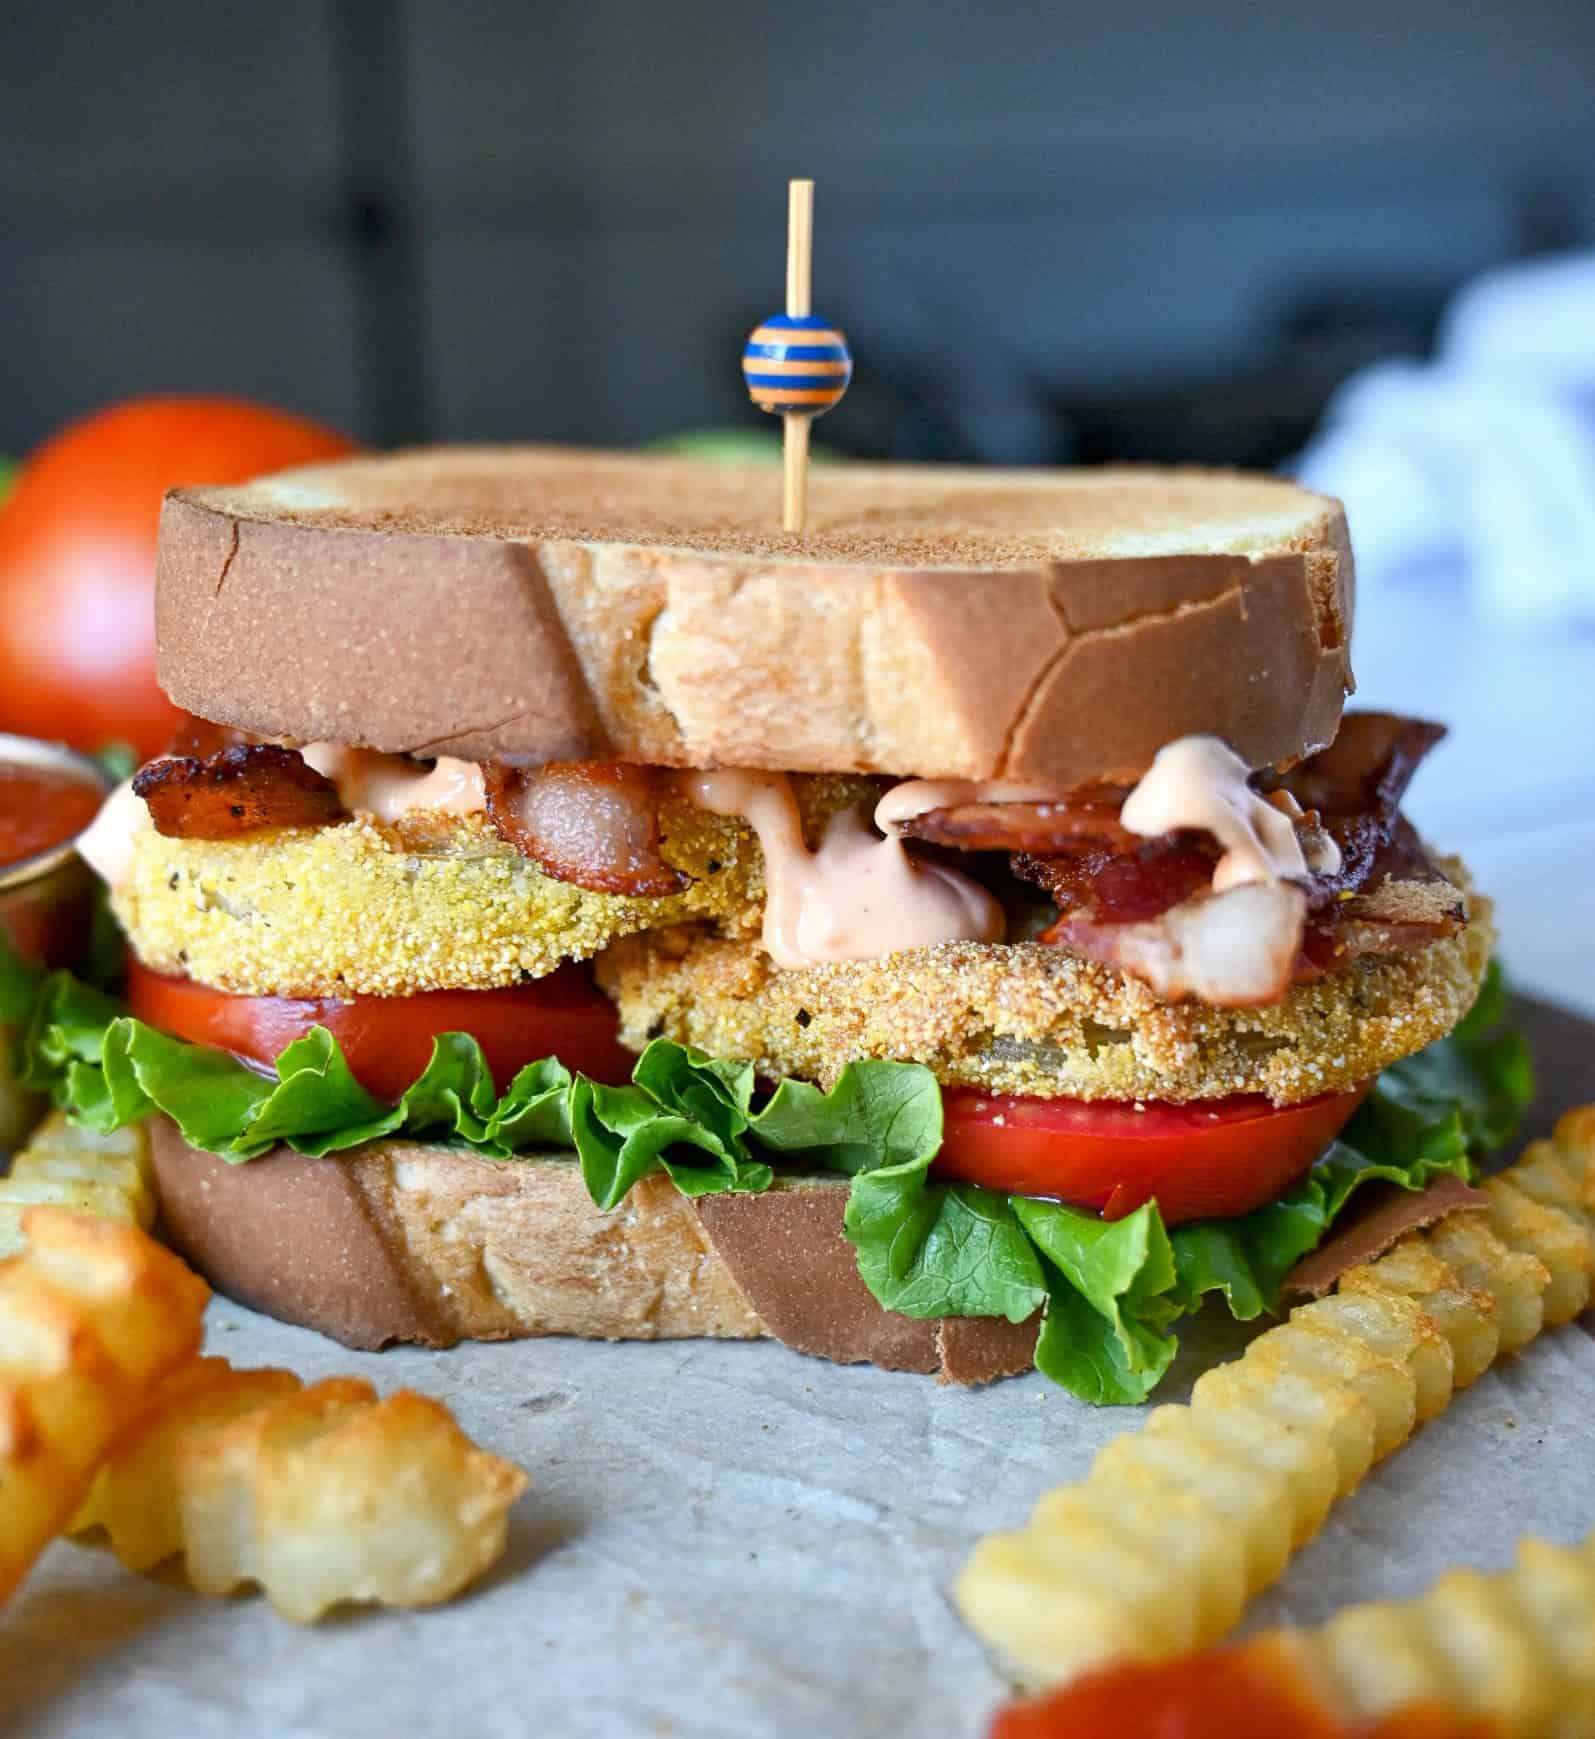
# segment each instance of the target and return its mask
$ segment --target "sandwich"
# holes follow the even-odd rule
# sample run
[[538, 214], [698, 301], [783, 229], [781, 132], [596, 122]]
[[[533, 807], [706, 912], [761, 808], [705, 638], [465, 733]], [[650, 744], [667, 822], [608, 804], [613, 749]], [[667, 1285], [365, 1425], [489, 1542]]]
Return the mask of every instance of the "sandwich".
[[802, 1352], [975, 1382], [1036, 1366], [1093, 1401], [1141, 1399], [1173, 1356], [1172, 1323], [1213, 1295], [1240, 1317], [1275, 1308], [1286, 1273], [1373, 1193], [1424, 1205], [1509, 1126], [1527, 1091], [1521, 1047], [1498, 1034], [1490, 903], [1402, 815], [1403, 794], [1441, 729], [1395, 715], [1348, 712], [1354, 571], [1340, 505], [1279, 480], [1184, 470], [1000, 471], [851, 464], [828, 469], [803, 537], [779, 533], [779, 475], [758, 467], [547, 448], [476, 448], [362, 457], [169, 496], [161, 519], [157, 605], [160, 681], [191, 722], [109, 802], [83, 843], [131, 945], [122, 1000], [57, 976], [35, 986], [23, 1071], [94, 1128], [147, 1117], [167, 1236], [224, 1293], [358, 1347], [535, 1335], [776, 1337]]

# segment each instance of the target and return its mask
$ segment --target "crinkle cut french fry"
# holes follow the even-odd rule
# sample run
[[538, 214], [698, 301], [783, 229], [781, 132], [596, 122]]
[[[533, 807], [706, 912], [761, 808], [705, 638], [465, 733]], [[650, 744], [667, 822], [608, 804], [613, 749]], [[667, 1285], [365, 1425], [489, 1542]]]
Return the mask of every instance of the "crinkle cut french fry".
[[[1156, 1428], [1154, 1414], [1142, 1431], [1122, 1436], [1105, 1447], [1092, 1468], [1092, 1478], [1118, 1490], [1139, 1489], [1155, 1501], [1159, 1493], [1182, 1487], [1222, 1521], [1239, 1548], [1242, 1597], [1272, 1581], [1283, 1569], [1293, 1548], [1298, 1502], [1291, 1473], [1260, 1458], [1245, 1467], [1229, 1451], [1232, 1445], [1207, 1442], [1176, 1424], [1169, 1431]], [[1185, 1418], [1185, 1409], [1159, 1409], [1165, 1418]], [[1325, 1508], [1333, 1494], [1333, 1466], [1324, 1502]]]
[[197, 1352], [208, 1287], [177, 1258], [136, 1229], [53, 1207], [34, 1207], [23, 1219], [27, 1250], [0, 1263], [0, 1601], [8, 1597], [44, 1546], [62, 1531], [82, 1500], [101, 1461], [149, 1405], [161, 1381]]
[[[1423, 1235], [1428, 1248], [1452, 1270], [1461, 1285], [1495, 1299], [1499, 1356], [1517, 1352], [1540, 1334], [1544, 1324], [1544, 1296], [1552, 1278], [1548, 1269], [1533, 1252], [1516, 1249], [1504, 1242], [1479, 1213], [1457, 1213]], [[1376, 1275], [1382, 1272], [1380, 1262], [1367, 1265]]]
[[521, 1470], [471, 1444], [442, 1405], [404, 1390], [379, 1403], [368, 1384], [333, 1378], [182, 1443], [177, 1456], [182, 1523], [190, 1578], [201, 1592], [223, 1593], [253, 1581], [284, 1616], [306, 1623], [346, 1600], [415, 1607], [449, 1599], [499, 1558], [505, 1545], [508, 1511], [528, 1483]]
[[1376, 1264], [1357, 1267], [1341, 1278], [1339, 1297], [1350, 1298], [1365, 1294], [1399, 1294], [1415, 1302], [1451, 1347], [1453, 1385], [1456, 1390], [1469, 1386], [1493, 1363], [1501, 1347], [1500, 1305], [1493, 1293], [1465, 1285], [1428, 1243], [1415, 1239], [1400, 1243]]
[[[1138, 1490], [1132, 1469], [1127, 1479], [1113, 1483], [1111, 1519], [1103, 1533], [1102, 1546], [1113, 1557], [1136, 1551], [1157, 1571], [1155, 1597], [1141, 1603], [1138, 1628], [1160, 1640], [1159, 1653], [1195, 1646], [1204, 1637], [1225, 1631], [1239, 1619], [1246, 1596], [1246, 1545], [1232, 1526], [1211, 1505], [1190, 1494], [1171, 1493], [1162, 1485]], [[1092, 1480], [1081, 1486], [1063, 1488], [1043, 1497], [1034, 1512], [1031, 1531], [1039, 1538], [1079, 1540], [1101, 1520], [1104, 1482]]]
[[1510, 1172], [1486, 1180], [1483, 1187], [1490, 1198], [1489, 1218], [1497, 1235], [1514, 1248], [1529, 1250], [1543, 1262], [1552, 1278], [1544, 1296], [1545, 1323], [1552, 1327], [1572, 1319], [1589, 1306], [1595, 1272], [1595, 1217], [1584, 1203], [1581, 1182], [1554, 1141], [1534, 1143]]
[[[1217, 1639], [1234, 1619], [1234, 1567], [1190, 1508], [1194, 1504], [1237, 1543], [1246, 1593], [1265, 1585], [1321, 1523], [1332, 1497], [1353, 1491], [1373, 1463], [1396, 1448], [1494, 1360], [1588, 1303], [1595, 1260], [1595, 1106], [1564, 1116], [1551, 1142], [1531, 1145], [1517, 1165], [1489, 1182], [1490, 1209], [1454, 1215], [1344, 1276], [1337, 1295], [1304, 1306], [1250, 1344], [1243, 1356], [1202, 1374], [1188, 1406], [1156, 1409], [1142, 1434], [1107, 1446], [1084, 1484], [1043, 1497], [1025, 1529], [980, 1542], [957, 1583], [956, 1598], [965, 1618], [1033, 1682], [1052, 1683], [1126, 1653], [1157, 1658], [1191, 1617], [1199, 1643]], [[1160, 1620], [1150, 1569], [1161, 1569], [1168, 1620]], [[1156, 1551], [1160, 1511], [1167, 1515], [1172, 1550]], [[1115, 1542], [1135, 1572], [1114, 1579]]]
[[[1140, 1436], [1167, 1436], [1216, 1452], [1247, 1481], [1273, 1473], [1284, 1480], [1289, 1509], [1290, 1549], [1298, 1549], [1316, 1534], [1337, 1494], [1341, 1466], [1331, 1445], [1316, 1433], [1242, 1403], [1200, 1410], [1171, 1405], [1152, 1410]], [[1253, 1582], [1254, 1590], [1266, 1585], [1271, 1576]], [[1136, 1434], [1128, 1434], [1121, 1442], [1136, 1442]]]
[[12, 1161], [10, 1172], [0, 1180], [0, 1259], [14, 1254], [24, 1246], [22, 1220], [29, 1207], [55, 1205], [148, 1231], [155, 1219], [156, 1200], [146, 1127], [137, 1123], [105, 1135], [77, 1128], [59, 1110], [46, 1117]]
[[72, 1534], [103, 1527], [118, 1559], [130, 1570], [149, 1570], [184, 1550], [177, 1465], [182, 1446], [212, 1428], [281, 1400], [303, 1388], [301, 1379], [288, 1371], [273, 1369], [237, 1370], [221, 1358], [199, 1358], [181, 1367], [159, 1388], [146, 1415], [97, 1474], [89, 1496], [70, 1525]]
[[195, 1359], [165, 1381], [149, 1410], [100, 1471], [72, 1530], [104, 1527], [121, 1562], [141, 1570], [183, 1553], [191, 1582], [202, 1593], [223, 1594], [257, 1583], [284, 1615], [306, 1622], [346, 1600], [412, 1606], [448, 1599], [494, 1562], [504, 1548], [508, 1510], [527, 1484], [521, 1470], [473, 1446], [441, 1405], [403, 1390], [383, 1402], [365, 1381], [339, 1377], [306, 1388], [292, 1372], [234, 1369], [223, 1359]]
[[1320, 1630], [1300, 1634], [1303, 1655], [1347, 1717], [1369, 1723], [1415, 1704], [1492, 1722], [1504, 1738], [1544, 1739], [1548, 1735], [1595, 1735], [1595, 1535], [1576, 1547], [1560, 1547], [1536, 1540], [1524, 1541], [1511, 1568], [1495, 1576], [1461, 1568], [1444, 1574], [1425, 1595], [1411, 1602], [1382, 1602], [1344, 1610]]

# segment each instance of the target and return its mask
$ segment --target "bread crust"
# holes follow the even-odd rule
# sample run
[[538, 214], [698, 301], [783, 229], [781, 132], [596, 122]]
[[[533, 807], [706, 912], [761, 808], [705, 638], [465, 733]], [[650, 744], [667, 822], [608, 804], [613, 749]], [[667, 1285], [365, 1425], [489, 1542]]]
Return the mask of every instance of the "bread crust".
[[866, 1289], [841, 1230], [846, 1180], [788, 1178], [764, 1195], [687, 1199], [662, 1175], [645, 1179], [608, 1215], [594, 1208], [573, 1157], [543, 1156], [497, 1165], [457, 1148], [398, 1141], [378, 1142], [322, 1160], [280, 1149], [237, 1167], [187, 1145], [170, 1119], [151, 1120], [151, 1148], [167, 1237], [222, 1292], [254, 1308], [361, 1349], [566, 1334], [598, 1339], [775, 1338], [815, 1356], [937, 1375], [948, 1382], [982, 1382], [1030, 1368], [1037, 1325], [978, 1319], [915, 1321], [883, 1311]]
[[615, 757], [659, 764], [1043, 780], [1060, 785], [1137, 777], [1169, 738], [1197, 730], [1223, 735], [1253, 766], [1295, 759], [1332, 739], [1348, 687], [1353, 572], [1340, 505], [1278, 481], [1195, 471], [1012, 472], [856, 464], [826, 469], [805, 539], [760, 530], [774, 483], [763, 469], [533, 448], [436, 451], [307, 468], [239, 489], [180, 490], [168, 497], [161, 521], [157, 607], [161, 683], [180, 705], [204, 717], [266, 734], [516, 762]]

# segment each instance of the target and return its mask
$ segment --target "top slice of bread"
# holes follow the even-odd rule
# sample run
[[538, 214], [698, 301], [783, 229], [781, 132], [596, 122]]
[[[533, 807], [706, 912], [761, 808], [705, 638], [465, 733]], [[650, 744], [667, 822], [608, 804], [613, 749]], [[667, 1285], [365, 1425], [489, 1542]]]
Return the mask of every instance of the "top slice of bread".
[[1163, 742], [1195, 731], [1221, 735], [1252, 765], [1290, 761], [1332, 739], [1348, 688], [1353, 575], [1340, 505], [1274, 478], [1185, 470], [1001, 470], [861, 464], [816, 467], [805, 534], [780, 533], [780, 469], [572, 449], [479, 447], [412, 451], [291, 470], [238, 487], [177, 490], [161, 517], [157, 604], [160, 680], [177, 704], [205, 718], [274, 736], [515, 762], [611, 757], [666, 765], [1035, 780], [1062, 785], [1139, 776]]

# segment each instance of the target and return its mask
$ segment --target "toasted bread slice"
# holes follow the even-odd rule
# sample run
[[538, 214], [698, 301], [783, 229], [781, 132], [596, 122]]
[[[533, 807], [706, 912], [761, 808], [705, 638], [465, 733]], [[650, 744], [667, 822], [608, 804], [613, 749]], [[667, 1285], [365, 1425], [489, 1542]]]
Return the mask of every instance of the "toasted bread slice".
[[848, 463], [815, 476], [806, 535], [781, 534], [777, 470], [543, 447], [424, 450], [303, 468], [235, 487], [175, 491], [160, 527], [158, 607], [161, 682], [178, 704], [206, 718], [269, 735], [483, 759], [619, 758], [667, 765], [1039, 780], [1062, 786], [1137, 777], [1169, 739], [1200, 730], [1224, 736], [1253, 766], [1293, 760], [1332, 739], [1348, 687], [1353, 570], [1340, 505], [1279, 480], [1190, 470], [1006, 471]]
[[169, 1120], [155, 1117], [149, 1127], [166, 1234], [226, 1295], [359, 1348], [563, 1334], [602, 1339], [777, 1338], [799, 1351], [972, 1384], [1030, 1368], [1038, 1324], [981, 1318], [914, 1320], [885, 1311], [867, 1290], [842, 1231], [848, 1181], [840, 1177], [784, 1178], [767, 1194], [686, 1198], [663, 1175], [646, 1178], [608, 1215], [594, 1207], [574, 1157], [538, 1156], [497, 1166], [462, 1149], [399, 1141], [372, 1142], [330, 1160], [302, 1158], [284, 1147], [241, 1167], [189, 1147]]

